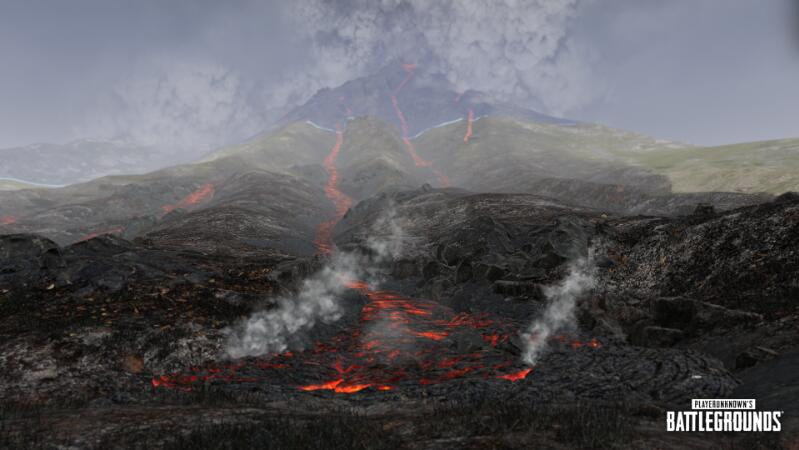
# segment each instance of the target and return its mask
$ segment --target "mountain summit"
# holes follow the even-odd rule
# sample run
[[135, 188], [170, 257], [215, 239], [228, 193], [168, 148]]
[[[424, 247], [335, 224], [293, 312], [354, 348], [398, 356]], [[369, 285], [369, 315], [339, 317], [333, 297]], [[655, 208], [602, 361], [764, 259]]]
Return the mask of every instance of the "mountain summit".
[[308, 120], [323, 127], [333, 129], [347, 117], [362, 116], [373, 116], [400, 129], [406, 127], [409, 136], [415, 136], [427, 129], [455, 120], [467, 120], [470, 113], [474, 117], [493, 115], [510, 116], [542, 123], [570, 124], [575, 122], [546, 115], [514, 105], [493, 101], [487, 94], [470, 90], [460, 93], [440, 74], [428, 72], [424, 66], [394, 62], [374, 74], [349, 81], [338, 87], [322, 89], [304, 104], [287, 113], [278, 123], [283, 124], [304, 120]]

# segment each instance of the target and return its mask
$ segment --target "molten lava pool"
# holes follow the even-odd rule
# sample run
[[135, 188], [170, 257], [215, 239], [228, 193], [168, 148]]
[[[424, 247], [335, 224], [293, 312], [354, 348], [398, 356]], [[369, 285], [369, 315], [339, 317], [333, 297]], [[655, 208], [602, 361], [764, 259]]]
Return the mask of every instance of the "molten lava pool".
[[[204, 383], [273, 384], [289, 385], [298, 391], [328, 391], [340, 394], [351, 394], [367, 390], [374, 392], [396, 390], [408, 386], [429, 386], [464, 378], [493, 379], [511, 383], [525, 380], [534, 370], [520, 363], [518, 344], [513, 337], [518, 335], [519, 325], [510, 320], [478, 314], [458, 313], [435, 302], [409, 298], [395, 292], [372, 289], [363, 283], [353, 282], [349, 287], [367, 298], [356, 324], [324, 342], [318, 342], [310, 349], [242, 360], [233, 364], [194, 368], [190, 372], [165, 375], [152, 379], [152, 386], [184, 389], [189, 390]], [[585, 343], [557, 336], [551, 345], [583, 352], [598, 349], [601, 345], [596, 339]]]

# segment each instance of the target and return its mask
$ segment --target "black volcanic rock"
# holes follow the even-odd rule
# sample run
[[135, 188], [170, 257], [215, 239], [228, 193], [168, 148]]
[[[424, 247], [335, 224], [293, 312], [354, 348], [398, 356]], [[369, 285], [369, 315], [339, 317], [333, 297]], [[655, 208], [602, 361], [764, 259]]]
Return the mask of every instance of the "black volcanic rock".
[[[627, 406], [613, 417], [644, 421], [637, 411], [666, 409], [695, 398], [724, 398], [748, 391], [777, 402], [771, 391], [791, 398], [783, 383], [791, 381], [792, 355], [798, 341], [793, 290], [797, 272], [795, 202], [772, 203], [702, 217], [619, 217], [528, 194], [474, 194], [455, 189], [422, 189], [379, 195], [355, 205], [335, 230], [338, 247], [361, 248], [374, 233], [372, 225], [391, 204], [406, 239], [401, 258], [386, 266], [385, 282], [407, 295], [436, 300], [457, 319], [467, 314], [519, 331], [542, 312], [548, 300], [541, 291], [565, 278], [568, 263], [592, 246], [613, 263], [597, 267], [597, 289], [578, 300], [578, 320], [563, 341], [554, 340], [528, 377], [515, 382], [491, 377], [490, 366], [517, 359], [525, 344], [516, 337], [492, 345], [492, 336], [463, 328], [444, 337], [439, 345], [456, 355], [482, 354], [487, 366], [457, 376], [446, 357], [428, 369], [434, 376], [454, 377], [441, 383], [399, 382], [393, 390], [364, 389], [353, 394], [298, 390], [299, 383], [317, 383], [336, 376], [335, 369], [310, 364], [302, 352], [279, 360], [287, 369], [270, 368], [271, 359], [244, 359], [235, 364], [219, 363], [226, 327], [280, 296], [288, 295], [322, 264], [318, 258], [296, 259], [255, 238], [260, 232], [291, 237], [295, 227], [308, 240], [312, 221], [294, 216], [314, 209], [315, 188], [290, 182], [283, 192], [272, 192], [275, 175], [251, 174], [218, 188], [213, 205], [166, 218], [150, 235], [131, 241], [105, 235], [62, 248], [35, 235], [13, 235], [0, 238], [1, 267], [21, 268], [0, 275], [0, 356], [8, 368], [0, 374], [0, 404], [40, 401], [74, 416], [68, 428], [46, 409], [40, 423], [0, 416], [0, 423], [11, 436], [39, 423], [58, 431], [48, 441], [74, 444], [91, 435], [94, 443], [110, 437], [126, 443], [130, 436], [117, 422], [136, 418], [138, 428], [159, 442], [179, 430], [191, 434], [207, 427], [203, 419], [223, 418], [233, 424], [260, 423], [254, 411], [294, 417], [314, 411], [320, 421], [329, 406], [406, 411], [417, 423], [432, 402], [460, 405], [470, 414], [489, 398], [496, 405], [515, 401], [530, 405], [581, 402], [604, 405], [623, 400]], [[346, 313], [338, 323], [322, 324], [304, 339], [334, 345], [359, 323], [365, 299], [353, 292], [345, 295]], [[187, 392], [152, 387], [162, 376], [208, 376], [205, 366], [231, 376], [232, 382], [212, 378]], [[296, 211], [278, 209], [271, 194], [309, 205]], [[451, 266], [445, 266], [439, 257], [448, 247], [458, 250]], [[419, 370], [421, 362], [411, 358], [398, 363], [405, 372]], [[460, 417], [452, 410], [438, 411], [427, 421]], [[558, 258], [545, 268], [535, 266], [544, 252]], [[319, 350], [308, 354], [334, 361], [343, 355]], [[471, 425], [452, 428], [459, 436], [472, 436]], [[90, 411], [101, 411], [117, 420], [103, 421]], [[375, 370], [397, 369], [376, 360]], [[494, 417], [499, 406], [492, 406], [483, 416]], [[660, 415], [643, 426], [662, 425]], [[18, 265], [21, 255], [36, 263]], [[52, 282], [60, 276], [69, 282]]]
[[64, 267], [64, 262], [61, 250], [54, 242], [38, 236], [18, 234], [19, 235], [0, 235], [0, 285], [4, 284], [25, 286], [36, 283], [45, 278], [53, 279], [57, 277], [58, 271]]

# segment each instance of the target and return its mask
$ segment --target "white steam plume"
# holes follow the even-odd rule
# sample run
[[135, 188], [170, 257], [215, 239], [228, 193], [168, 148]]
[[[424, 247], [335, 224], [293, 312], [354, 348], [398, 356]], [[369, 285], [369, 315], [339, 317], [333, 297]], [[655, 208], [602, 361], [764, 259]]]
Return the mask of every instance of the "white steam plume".
[[242, 323], [228, 331], [227, 354], [233, 358], [238, 358], [287, 351], [292, 336], [306, 332], [315, 326], [317, 322], [330, 323], [341, 318], [341, 309], [336, 299], [345, 289], [348, 283], [356, 279], [357, 267], [354, 258], [347, 255], [336, 255], [333, 262], [311, 277], [303, 281], [299, 291], [295, 296], [288, 298], [280, 298], [274, 308], [256, 312]]
[[533, 322], [521, 336], [525, 345], [522, 360], [529, 365], [534, 365], [545, 350], [549, 339], [553, 334], [565, 326], [573, 324], [576, 301], [587, 292], [594, 288], [596, 281], [595, 277], [596, 267], [594, 257], [595, 250], [590, 248], [587, 257], [578, 259], [571, 264], [566, 278], [556, 285], [547, 287], [544, 292], [545, 295], [550, 302], [542, 316]]
[[293, 1], [291, 16], [297, 19], [313, 44], [314, 64], [307, 77], [296, 79], [297, 87], [305, 89], [312, 84], [308, 77], [317, 78], [322, 84], [317, 87], [337, 85], [357, 76], [372, 73], [395, 58], [418, 63], [435, 72], [440, 72], [461, 92], [470, 89], [486, 92], [502, 100], [511, 100], [518, 104], [531, 103], [551, 114], [562, 114], [585, 105], [594, 99], [594, 78], [590, 69], [590, 52], [572, 39], [568, 28], [571, 20], [577, 16], [581, 0], [326, 0]]
[[295, 339], [312, 329], [318, 322], [331, 323], [341, 318], [342, 308], [337, 301], [350, 282], [358, 280], [373, 283], [379, 275], [380, 266], [400, 254], [402, 247], [402, 229], [399, 224], [392, 206], [375, 221], [374, 231], [382, 237], [370, 236], [366, 241], [370, 254], [337, 252], [324, 268], [303, 282], [298, 293], [292, 297], [278, 298], [276, 307], [256, 312], [244, 321], [226, 330], [228, 337], [226, 348], [227, 355], [236, 358], [282, 352], [286, 350]]

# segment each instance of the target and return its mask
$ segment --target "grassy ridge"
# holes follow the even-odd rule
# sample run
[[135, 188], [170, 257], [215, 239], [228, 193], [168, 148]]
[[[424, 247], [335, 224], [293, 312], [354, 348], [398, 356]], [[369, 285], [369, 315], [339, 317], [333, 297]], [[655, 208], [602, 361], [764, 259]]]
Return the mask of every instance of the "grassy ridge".
[[629, 161], [643, 166], [657, 173], [667, 175], [672, 182], [674, 190], [680, 192], [713, 191], [760, 192], [780, 193], [799, 190], [799, 139], [754, 142], [722, 146], [659, 150], [652, 152], [629, 156]]
[[503, 164], [512, 163], [538, 169], [544, 174], [557, 177], [576, 178], [591, 176], [590, 167], [632, 167], [669, 178], [674, 192], [702, 192], [719, 191], [753, 193], [758, 192], [780, 193], [799, 190], [799, 139], [791, 139], [745, 143], [713, 147], [700, 147], [656, 139], [635, 133], [592, 124], [563, 125], [531, 123], [509, 118], [489, 117], [475, 121], [473, 135], [468, 143], [463, 142], [467, 124], [463, 121], [430, 130], [416, 139], [419, 153], [456, 173], [469, 172], [470, 168], [488, 165], [487, 159], [503, 159]]

